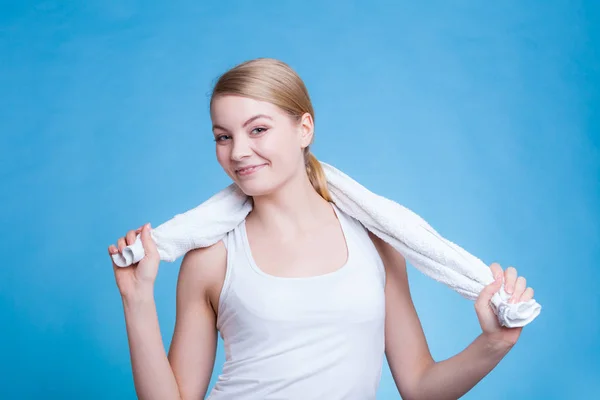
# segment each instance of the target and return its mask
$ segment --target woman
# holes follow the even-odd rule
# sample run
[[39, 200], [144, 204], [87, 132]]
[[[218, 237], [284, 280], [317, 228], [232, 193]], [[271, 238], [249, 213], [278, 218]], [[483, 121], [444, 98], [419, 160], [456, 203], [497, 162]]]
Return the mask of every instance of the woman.
[[159, 265], [158, 251], [149, 234], [150, 225], [130, 231], [109, 248], [109, 254], [121, 252], [140, 232], [146, 255], [138, 264], [123, 268], [113, 265], [116, 281], [123, 300], [136, 391], [141, 399], [197, 399], [205, 396], [213, 369], [218, 331], [225, 343], [226, 363], [208, 399], [375, 399], [385, 351], [399, 393], [406, 399], [456, 399], [468, 391], [493, 368], [516, 343], [522, 328], [501, 328], [488, 302], [504, 281], [513, 302], [533, 299], [533, 291], [511, 266], [504, 271], [497, 263], [490, 266], [497, 279], [483, 290], [474, 306], [483, 332], [464, 351], [446, 361], [433, 361], [409, 292], [405, 259], [396, 250], [366, 230], [359, 222], [340, 211], [330, 198], [321, 166], [309, 149], [314, 137], [314, 114], [307, 90], [298, 75], [286, 64], [272, 59], [256, 59], [238, 65], [220, 77], [213, 91], [210, 106], [218, 162], [229, 176], [253, 201], [253, 209], [244, 221], [214, 246], [189, 251], [182, 260], [177, 287], [177, 308], [175, 329], [168, 357], [163, 347], [152, 290]]

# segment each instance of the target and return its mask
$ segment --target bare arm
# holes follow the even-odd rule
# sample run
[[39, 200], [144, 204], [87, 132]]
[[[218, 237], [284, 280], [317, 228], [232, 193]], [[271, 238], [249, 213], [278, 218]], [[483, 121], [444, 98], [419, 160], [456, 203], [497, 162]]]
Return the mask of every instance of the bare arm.
[[405, 259], [393, 247], [371, 234], [372, 239], [378, 249], [386, 268], [386, 353], [392, 374], [402, 397], [406, 399], [458, 399], [471, 389], [496, 366], [509, 350], [506, 346], [494, 345], [482, 335], [477, 338], [462, 352], [444, 361], [434, 362], [426, 341], [422, 327], [410, 295]]
[[212, 372], [216, 347], [215, 314], [209, 300], [208, 293], [217, 281], [220, 273], [224, 274], [226, 252], [220, 242], [212, 247], [194, 250], [186, 254], [182, 262], [177, 285], [177, 307], [175, 329], [168, 357], [162, 340], [152, 289], [138, 293], [134, 298], [125, 296], [123, 301], [129, 342], [134, 382], [139, 399], [189, 399], [204, 398]]
[[421, 376], [415, 398], [422, 399], [458, 399], [469, 391], [499, 363], [510, 349], [491, 344], [484, 336], [480, 335], [463, 351], [448, 359], [431, 365]]
[[216, 317], [216, 304], [211, 304], [210, 297], [216, 302], [224, 280], [226, 265], [226, 249], [221, 241], [208, 248], [194, 250], [188, 253], [184, 259], [178, 280], [177, 312], [174, 333], [168, 357], [178, 382], [181, 394], [183, 399], [197, 399], [204, 398], [209, 384], [213, 369], [217, 342]]
[[386, 342], [386, 355], [396, 385], [403, 399], [414, 399], [418, 389], [418, 382], [425, 371], [435, 363], [432, 357], [419, 319], [410, 295], [405, 258], [391, 246], [369, 232], [370, 236], [378, 251], [384, 263], [386, 272], [386, 285], [385, 289], [386, 305], [385, 330]]
[[177, 399], [181, 398], [175, 377], [168, 361], [161, 336], [153, 292], [147, 292], [135, 298], [123, 298], [123, 302], [133, 375], [136, 392], [139, 399]]

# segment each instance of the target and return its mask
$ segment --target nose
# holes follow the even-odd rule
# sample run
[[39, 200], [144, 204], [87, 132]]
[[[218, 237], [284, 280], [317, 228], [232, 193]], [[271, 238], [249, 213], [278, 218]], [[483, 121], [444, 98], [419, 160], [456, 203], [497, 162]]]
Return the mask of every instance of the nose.
[[234, 161], [239, 161], [253, 154], [248, 141], [243, 135], [238, 135], [233, 141], [230, 158]]

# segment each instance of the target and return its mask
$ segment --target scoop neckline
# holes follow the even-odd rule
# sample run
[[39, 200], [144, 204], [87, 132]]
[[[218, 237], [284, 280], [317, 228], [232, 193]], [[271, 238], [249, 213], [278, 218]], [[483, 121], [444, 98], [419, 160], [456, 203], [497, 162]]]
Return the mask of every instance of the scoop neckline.
[[243, 245], [248, 260], [252, 269], [258, 274], [266, 278], [274, 280], [295, 282], [304, 281], [311, 281], [331, 278], [340, 275], [345, 274], [349, 268], [353, 253], [348, 233], [348, 228], [344, 219], [336, 205], [332, 202], [329, 202], [333, 209], [337, 219], [338, 219], [344, 238], [347, 251], [346, 262], [340, 267], [333, 271], [322, 274], [302, 277], [288, 277], [273, 275], [261, 269], [256, 262], [253, 256], [248, 237], [246, 227], [246, 220], [244, 219], [241, 225]]

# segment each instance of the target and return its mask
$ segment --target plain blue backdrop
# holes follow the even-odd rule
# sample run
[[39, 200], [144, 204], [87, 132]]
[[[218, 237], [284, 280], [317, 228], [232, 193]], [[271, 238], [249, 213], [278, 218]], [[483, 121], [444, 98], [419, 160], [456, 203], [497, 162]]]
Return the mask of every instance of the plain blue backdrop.
[[[487, 262], [516, 267], [527, 279], [544, 310], [525, 330], [513, 351], [464, 398], [469, 399], [600, 399], [600, 295], [600, 238], [599, 9], [596, 1], [392, 1], [348, 2], [226, 1], [212, 2], [174, 1], [95, 0], [91, 1], [0, 1], [0, 216], [3, 265], [0, 269], [1, 356], [0, 399], [124, 399], [135, 398], [122, 307], [106, 248], [120, 236], [146, 222], [157, 225], [203, 201], [230, 182], [215, 160], [207, 98], [218, 75], [240, 62], [257, 57], [276, 57], [290, 64], [306, 82], [316, 109], [315, 155], [345, 171], [367, 187], [416, 211], [442, 234]], [[409, 266], [412, 295], [434, 358], [441, 361], [463, 350], [480, 332], [473, 304]], [[165, 346], [170, 344], [174, 323], [178, 262], [162, 263], [156, 287], [156, 299]], [[386, 363], [379, 391], [379, 399], [400, 398]], [[223, 355], [220, 343], [212, 382], [221, 370]]]

